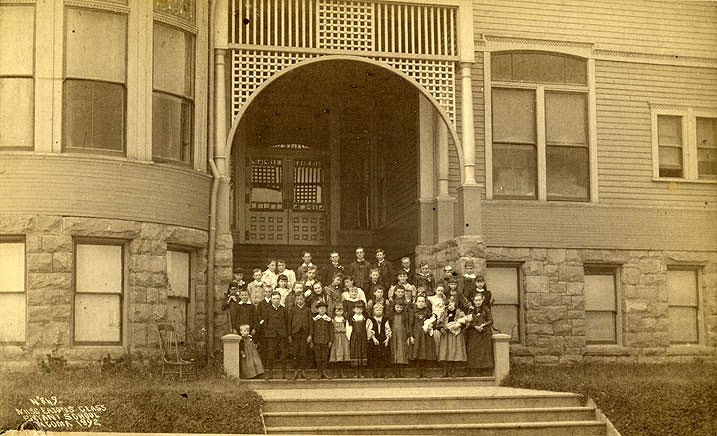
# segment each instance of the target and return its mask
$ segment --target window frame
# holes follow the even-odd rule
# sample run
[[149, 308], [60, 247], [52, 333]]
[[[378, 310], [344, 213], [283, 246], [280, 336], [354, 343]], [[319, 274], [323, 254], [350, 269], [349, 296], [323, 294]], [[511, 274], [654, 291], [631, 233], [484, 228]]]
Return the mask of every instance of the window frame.
[[[717, 178], [699, 178], [698, 167], [698, 156], [696, 118], [717, 118], [717, 113], [714, 109], [671, 104], [650, 103], [651, 136], [652, 156], [652, 182], [674, 182], [712, 184], [717, 184]], [[659, 173], [659, 150], [658, 119], [659, 115], [682, 117], [682, 143], [683, 177], [661, 177]]]
[[[168, 296], [168, 301], [171, 299], [185, 299], [185, 321], [184, 319], [185, 337], [183, 343], [186, 345], [189, 341], [189, 337], [195, 324], [194, 320], [195, 314], [195, 289], [192, 282], [193, 268], [193, 263], [197, 257], [194, 249], [186, 247], [173, 245], [169, 245], [167, 248], [167, 253], [174, 252], [184, 253], [188, 255], [187, 284], [187, 297]], [[169, 267], [168, 256], [167, 259], [167, 274], [169, 278]], [[169, 315], [167, 320], [169, 323]]]
[[[523, 264], [520, 262], [487, 261], [486, 264], [486, 271], [485, 276], [487, 276], [487, 270], [490, 268], [506, 268], [515, 269], [516, 273], [518, 300], [517, 306], [518, 310], [517, 314], [518, 318], [518, 324], [517, 329], [518, 337], [513, 337], [512, 331], [508, 333], [511, 337], [510, 343], [516, 345], [525, 345], [526, 341], [525, 300], [525, 292], [523, 268]], [[491, 286], [486, 277], [486, 287], [492, 294]], [[501, 306], [508, 306], [506, 303]]]
[[[153, 161], [191, 168], [195, 167], [195, 155], [199, 144], [197, 136], [197, 84], [200, 79], [197, 74], [197, 63], [199, 57], [197, 51], [199, 37], [197, 29], [178, 20], [167, 19], [165, 14], [154, 10], [152, 21], [152, 53], [150, 67], [151, 71], [150, 110], [150, 142], [151, 146], [150, 155]], [[155, 58], [154, 43], [155, 34], [157, 25], [165, 26], [184, 33], [185, 37], [189, 36], [192, 42], [191, 59], [187, 59], [188, 74], [191, 79], [191, 87], [189, 96], [155, 88], [154, 62]], [[155, 94], [177, 98], [184, 102], [188, 102], [191, 109], [190, 130], [189, 134], [190, 144], [188, 152], [188, 161], [177, 160], [155, 156], [154, 152], [153, 137], [155, 125], [152, 114]], [[195, 17], [197, 13], [197, 2], [195, 2]]]
[[[590, 342], [587, 339], [587, 322], [586, 325], [586, 348], [623, 347], [623, 320], [622, 305], [623, 297], [620, 277], [621, 275], [620, 265], [592, 264], [584, 264], [584, 276], [591, 275], [609, 275], [613, 277], [613, 281], [615, 301], [615, 342], [604, 342], [600, 341]], [[585, 308], [586, 316], [588, 312], [608, 312], [606, 311], [595, 311]], [[585, 287], [583, 287], [583, 294], [586, 299], [585, 292]]]
[[[36, 120], [36, 106], [37, 82], [34, 77], [37, 75], [36, 54], [37, 53], [33, 52], [32, 67], [32, 72], [29, 74], [6, 74], [0, 75], [0, 80], [5, 79], [30, 79], [32, 83], [31, 86], [32, 92], [30, 97], [31, 101], [31, 105], [30, 110], [32, 114], [32, 125], [31, 134], [29, 139], [30, 145], [26, 146], [14, 146], [4, 147], [0, 146], [0, 151], [33, 151], [35, 147], [35, 140], [36, 134], [35, 130]], [[35, 3], [7, 3], [5, 4], [0, 4], [0, 7], [27, 7], [33, 10], [32, 47], [36, 52], [37, 34], [36, 28], [37, 26], [37, 15]]]
[[[536, 49], [513, 44], [496, 44], [496, 50], [489, 49], [483, 52], [485, 101], [492, 102], [492, 88], [515, 89], [530, 89], [535, 91], [536, 133], [536, 145], [537, 159], [536, 166], [537, 182], [536, 186], [537, 198], [533, 199], [525, 197], [494, 197], [493, 171], [492, 103], [485, 105], [485, 181], [486, 187], [485, 194], [487, 200], [537, 201], [543, 203], [598, 203], [597, 158], [597, 131], [594, 60], [588, 52], [579, 49], [573, 50], [557, 51], [550, 47]], [[545, 112], [545, 92], [585, 94], [586, 98], [586, 137], [588, 156], [588, 175], [587, 198], [578, 200], [570, 199], [548, 199], [547, 186], [547, 144]], [[580, 59], [586, 62], [586, 85], [498, 80], [493, 80], [491, 76], [491, 54], [535, 53], [561, 56]]]
[[[128, 255], [128, 245], [126, 240], [106, 238], [88, 238], [81, 237], [77, 238], [73, 238], [73, 257], [72, 280], [71, 316], [70, 331], [70, 342], [71, 346], [86, 346], [90, 347], [103, 346], [124, 346], [127, 342], [127, 326], [129, 325], [127, 317], [129, 311], [127, 305], [129, 300], [126, 296], [127, 292], [127, 279], [129, 274]], [[119, 316], [120, 324], [119, 341], [76, 341], [75, 336], [76, 328], [75, 309], [77, 290], [77, 246], [80, 245], [121, 246], [121, 260], [122, 278], [121, 289], [119, 295]], [[80, 294], [95, 295], [114, 295], [116, 294], [83, 292]]]
[[[128, 96], [129, 66], [130, 46], [129, 42], [130, 24], [129, 11], [123, 12], [85, 5], [64, 4], [62, 11], [62, 55], [61, 120], [61, 152], [66, 153], [93, 154], [121, 157], [127, 157], [127, 146], [129, 121], [128, 114]], [[120, 82], [112, 80], [72, 76], [67, 73], [67, 18], [69, 9], [88, 10], [94, 12], [118, 15], [125, 18], [125, 37], [123, 42], [125, 46], [124, 73], [124, 81]], [[67, 102], [66, 87], [68, 81], [81, 81], [99, 83], [104, 83], [121, 86], [123, 91], [123, 109], [121, 150], [111, 150], [89, 147], [72, 147], [67, 144], [67, 115], [66, 106]]]
[[[697, 265], [677, 264], [668, 264], [666, 275], [671, 271], [687, 271], [695, 273], [696, 295], [696, 327], [697, 341], [693, 342], [673, 342], [670, 337], [669, 347], [687, 347], [702, 346], [706, 345], [706, 333], [704, 319], [704, 309], [705, 305], [703, 300], [704, 296], [703, 291], [702, 270], [702, 266]], [[668, 334], [668, 338], [671, 333], [669, 329], [669, 318], [670, 320], [669, 309], [672, 307], [692, 307], [694, 306], [676, 305], [670, 304], [669, 297], [670, 289], [665, 289], [668, 293], [667, 300], [667, 304]]]
[[28, 325], [28, 318], [29, 320], [28, 312], [29, 308], [28, 301], [28, 295], [27, 291], [28, 287], [27, 248], [26, 236], [0, 235], [0, 244], [5, 243], [22, 243], [24, 246], [24, 260], [23, 264], [24, 272], [24, 287], [22, 291], [8, 292], [2, 292], [3, 295], [17, 295], [21, 294], [25, 296], [25, 316], [24, 337], [24, 341], [4, 341], [0, 340], [0, 344], [5, 345], [10, 345], [21, 346], [25, 345], [27, 341]]

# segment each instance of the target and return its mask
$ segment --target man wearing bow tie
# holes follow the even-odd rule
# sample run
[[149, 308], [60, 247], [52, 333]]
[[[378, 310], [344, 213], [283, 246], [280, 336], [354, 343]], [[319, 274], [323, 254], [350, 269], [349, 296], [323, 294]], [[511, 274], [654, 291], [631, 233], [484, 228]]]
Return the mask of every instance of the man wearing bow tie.
[[355, 252], [356, 256], [356, 260], [348, 267], [348, 274], [353, 277], [355, 286], [363, 290], [367, 287], [369, 280], [370, 264], [364, 259], [365, 255], [365, 251], [362, 247], [358, 247]]
[[344, 266], [340, 263], [340, 259], [338, 251], [333, 251], [329, 253], [330, 260], [330, 264], [323, 273], [321, 277], [323, 285], [328, 285], [332, 283], [335, 275], [339, 273], [345, 276], [346, 272]]

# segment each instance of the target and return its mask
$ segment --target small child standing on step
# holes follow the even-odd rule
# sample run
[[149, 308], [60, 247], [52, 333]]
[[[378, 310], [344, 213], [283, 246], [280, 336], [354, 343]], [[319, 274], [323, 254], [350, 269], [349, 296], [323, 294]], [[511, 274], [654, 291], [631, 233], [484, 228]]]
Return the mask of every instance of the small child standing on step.
[[364, 303], [359, 300], [357, 304], [353, 307], [354, 314], [349, 320], [349, 324], [351, 328], [350, 339], [350, 346], [351, 364], [355, 369], [355, 378], [365, 378], [363, 368], [367, 366], [368, 340], [368, 336], [366, 326], [367, 319], [364, 315]]
[[334, 364], [336, 377], [341, 378], [345, 378], [344, 367], [351, 359], [349, 338], [351, 334], [349, 324], [344, 315], [344, 307], [338, 304], [334, 309], [334, 317], [332, 321], [333, 325], [334, 337], [329, 360]]
[[264, 373], [264, 369], [255, 344], [254, 344], [252, 335], [250, 333], [250, 326], [246, 324], [241, 324], [239, 327], [239, 333], [241, 337], [240, 344], [240, 377], [246, 379], [250, 379]]
[[402, 373], [402, 369], [408, 365], [408, 356], [410, 341], [409, 318], [408, 312], [404, 310], [405, 304], [404, 298], [400, 298], [395, 301], [392, 311], [389, 316], [389, 326], [391, 330], [390, 346], [391, 354], [391, 359], [394, 366], [394, 377], [398, 378], [403, 377]]
[[391, 330], [389, 324], [388, 319], [384, 314], [384, 308], [383, 304], [377, 304], [373, 306], [373, 316], [368, 319], [366, 324], [367, 328], [368, 342], [368, 361], [373, 370], [375, 378], [387, 378], [388, 374], [386, 370], [390, 363], [391, 357], [389, 342], [391, 335]]
[[319, 300], [316, 304], [317, 314], [312, 320], [311, 336], [318, 373], [319, 379], [326, 379], [331, 378], [326, 374], [326, 369], [328, 364], [331, 345], [334, 339], [334, 329], [332, 319], [326, 314], [328, 306], [326, 302]]
[[427, 362], [436, 360], [436, 356], [435, 343], [432, 336], [433, 326], [436, 320], [431, 311], [426, 305], [426, 297], [420, 293], [415, 302], [415, 309], [411, 318], [410, 325], [411, 345], [411, 359], [415, 361], [419, 378], [425, 377], [424, 369]]

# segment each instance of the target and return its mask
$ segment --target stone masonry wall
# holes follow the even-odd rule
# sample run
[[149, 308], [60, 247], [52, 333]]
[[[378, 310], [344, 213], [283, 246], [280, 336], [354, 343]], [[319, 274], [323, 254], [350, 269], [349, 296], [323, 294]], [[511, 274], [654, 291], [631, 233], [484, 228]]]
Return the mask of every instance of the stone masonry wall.
[[[443, 265], [451, 264], [460, 272], [467, 259], [476, 261], [476, 272], [484, 274], [487, 264], [499, 262], [519, 265], [521, 280], [521, 302], [524, 312], [521, 322], [524, 334], [522, 340], [511, 345], [511, 357], [514, 362], [549, 364], [603, 361], [620, 362], [650, 362], [683, 361], [699, 358], [715, 359], [717, 354], [717, 252], [604, 250], [486, 247], [480, 237], [460, 237], [435, 246], [417, 248], [417, 260], [427, 260], [438, 278]], [[617, 274], [620, 320], [621, 342], [613, 345], [586, 345], [584, 278], [585, 266], [608, 266], [616, 268]], [[671, 345], [669, 331], [667, 280], [667, 269], [674, 266], [693, 267], [700, 271], [702, 328], [699, 332], [701, 344], [687, 345]]]
[[[188, 317], [191, 330], [199, 331], [206, 325], [206, 306], [207, 232], [195, 229], [144, 222], [76, 217], [0, 215], [0, 236], [25, 236], [27, 315], [25, 346], [0, 346], [0, 357], [9, 361], [33, 362], [35, 357], [44, 355], [59, 344], [63, 355], [70, 360], [94, 360], [109, 352], [115, 358], [128, 351], [140, 351], [145, 355], [158, 353], [158, 336], [155, 325], [157, 320], [166, 320], [168, 291], [167, 272], [167, 246], [192, 249], [191, 282], [195, 299], [191, 302]], [[125, 257], [124, 294], [126, 312], [123, 316], [124, 347], [88, 346], [71, 347], [74, 256], [73, 251], [75, 237], [90, 240], [94, 238], [112, 238], [126, 241]], [[226, 265], [226, 253], [222, 252], [222, 262]]]

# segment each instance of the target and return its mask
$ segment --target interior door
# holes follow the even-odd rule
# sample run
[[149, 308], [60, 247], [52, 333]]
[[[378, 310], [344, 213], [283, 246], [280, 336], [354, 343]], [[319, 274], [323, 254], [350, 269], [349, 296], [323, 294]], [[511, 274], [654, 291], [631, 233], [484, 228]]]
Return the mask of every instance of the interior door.
[[281, 157], [249, 156], [248, 163], [248, 176], [246, 206], [246, 221], [245, 238], [247, 243], [262, 244], [288, 244], [288, 226], [287, 193], [285, 175], [286, 158]]
[[291, 190], [291, 206], [289, 210], [289, 243], [304, 245], [317, 245], [326, 243], [329, 239], [328, 212], [328, 206], [329, 190], [326, 185], [327, 175], [327, 160], [323, 158], [296, 156], [291, 161], [291, 167], [293, 175]]

